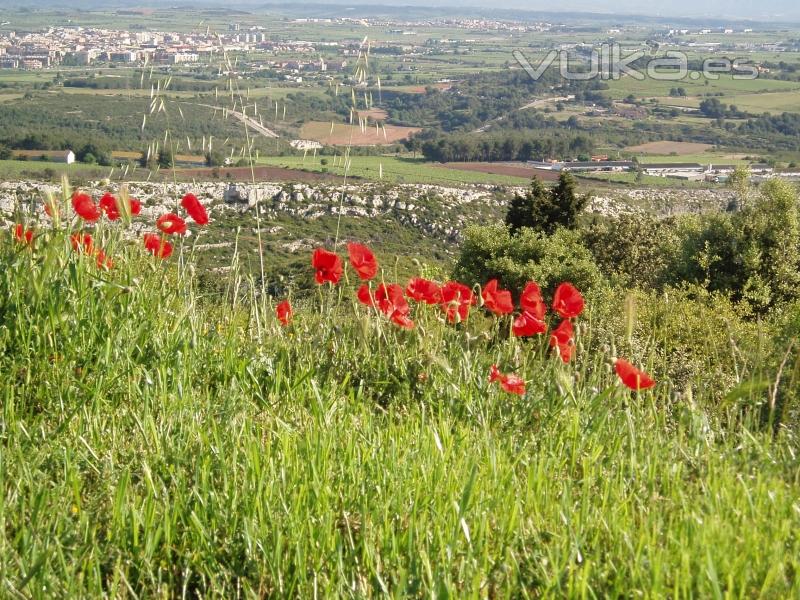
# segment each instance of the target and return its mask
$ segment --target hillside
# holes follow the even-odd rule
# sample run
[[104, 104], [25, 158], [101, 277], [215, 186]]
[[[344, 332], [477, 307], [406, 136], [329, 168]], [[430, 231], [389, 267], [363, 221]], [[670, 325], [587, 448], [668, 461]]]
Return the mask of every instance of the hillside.
[[[637, 595], [790, 597], [798, 592], [797, 441], [793, 422], [761, 410], [780, 387], [770, 366], [785, 360], [777, 377], [791, 385], [784, 337], [799, 327], [778, 312], [759, 322], [744, 320], [721, 298], [600, 287], [584, 290], [585, 310], [575, 310], [574, 358], [565, 363], [549, 346], [547, 336], [510, 337], [508, 319], [475, 305], [452, 323], [443, 307], [408, 301], [414, 327], [407, 331], [356, 300], [357, 277], [343, 245], [333, 246], [346, 261], [340, 283], [320, 285], [308, 296], [289, 294], [294, 313], [285, 327], [276, 315], [274, 300], [235, 266], [221, 277], [221, 297], [198, 292], [190, 239], [173, 238], [174, 256], [160, 261], [128, 238], [125, 220], [84, 226], [95, 238], [91, 246], [69, 242], [76, 225], [66, 195], [57, 223], [42, 215], [0, 238], [0, 391], [3, 397], [0, 513], [4, 523], [0, 552], [5, 594], [29, 596], [394, 596], [561, 597]], [[626, 357], [656, 378], [653, 390], [630, 391], [613, 372], [615, 358]], [[510, 394], [488, 378], [493, 364], [525, 381], [524, 395]], [[393, 256], [378, 252], [379, 279], [392, 280]], [[558, 308], [549, 285], [542, 282], [544, 301]], [[311, 251], [303, 251], [308, 277], [313, 276]], [[93, 259], [100, 247], [114, 264]], [[554, 328], [560, 317], [548, 309], [547, 323]]]

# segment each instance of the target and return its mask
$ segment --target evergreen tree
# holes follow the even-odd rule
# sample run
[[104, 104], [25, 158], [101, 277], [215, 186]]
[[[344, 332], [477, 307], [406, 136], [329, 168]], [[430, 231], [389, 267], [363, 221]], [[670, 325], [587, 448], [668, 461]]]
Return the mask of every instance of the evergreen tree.
[[558, 183], [551, 191], [552, 209], [547, 220], [543, 222], [543, 229], [550, 234], [558, 227], [564, 227], [568, 229], [574, 229], [577, 224], [577, 217], [583, 210], [588, 202], [588, 196], [577, 194], [577, 183], [573, 175], [568, 172], [561, 172]]
[[576, 181], [570, 173], [564, 171], [559, 177], [559, 183], [549, 191], [537, 177], [533, 178], [530, 190], [524, 195], [516, 195], [511, 201], [506, 217], [506, 224], [513, 235], [524, 227], [528, 227], [547, 234], [551, 234], [559, 227], [574, 229], [577, 223], [577, 216], [584, 208], [589, 198], [578, 194]]
[[505, 222], [512, 235], [518, 232], [522, 227], [537, 228], [537, 223], [534, 215], [537, 213], [536, 206], [544, 202], [549, 195], [549, 192], [538, 177], [534, 176], [531, 183], [530, 189], [524, 194], [516, 194], [510, 203], [506, 216]]
[[158, 159], [157, 157], [158, 165], [162, 168], [170, 168], [174, 166], [174, 159], [173, 154], [171, 150], [165, 149], [161, 149], [158, 154]]

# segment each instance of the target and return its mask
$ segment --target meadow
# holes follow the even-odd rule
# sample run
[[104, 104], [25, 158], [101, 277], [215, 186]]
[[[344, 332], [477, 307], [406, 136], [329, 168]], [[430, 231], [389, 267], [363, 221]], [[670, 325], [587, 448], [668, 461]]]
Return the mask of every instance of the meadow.
[[312, 121], [305, 123], [300, 130], [300, 136], [304, 139], [315, 140], [327, 146], [375, 146], [388, 145], [408, 139], [411, 135], [419, 132], [420, 128], [385, 125], [381, 126], [370, 120], [366, 120], [363, 127], [356, 124]]
[[342, 177], [346, 174], [352, 177], [397, 183], [420, 183], [446, 185], [483, 184], [492, 185], [525, 185], [529, 182], [528, 178], [491, 174], [474, 171], [458, 170], [425, 161], [423, 158], [416, 158], [405, 156], [363, 156], [351, 155], [344, 159], [345, 149], [338, 157], [309, 154], [305, 156], [297, 156], [261, 157], [257, 163], [306, 170], [314, 172], [324, 172]]
[[624, 98], [631, 94], [644, 98], [668, 96], [669, 90], [676, 87], [684, 87], [688, 96], [723, 95], [722, 101], [728, 102], [723, 97], [746, 94], [758, 94], [796, 91], [800, 89], [800, 84], [796, 82], [768, 79], [760, 77], [755, 79], [734, 79], [731, 75], [720, 74], [716, 80], [704, 78], [700, 72], [690, 72], [685, 79], [673, 81], [656, 80], [648, 78], [641, 80], [626, 77], [613, 81], [609, 81], [609, 92], [612, 97], [619, 99]]
[[[797, 437], [790, 423], [765, 427], [760, 407], [769, 354], [781, 349], [780, 318], [744, 323], [721, 305], [682, 294], [586, 289], [586, 309], [576, 318], [575, 359], [565, 365], [541, 338], [509, 337], [509, 322], [475, 306], [464, 323], [449, 323], [440, 306], [415, 305], [410, 312], [416, 326], [408, 331], [354, 300], [359, 277], [348, 263], [338, 285], [324, 284], [305, 296], [290, 288], [274, 299], [262, 292], [264, 284], [239, 273], [235, 255], [219, 296], [198, 288], [191, 243], [176, 241], [174, 256], [163, 261], [147, 254], [139, 242], [124, 241], [120, 222], [83, 226], [64, 209], [59, 226], [32, 214], [17, 215], [35, 233], [29, 244], [4, 231], [0, 237], [0, 353], [2, 408], [0, 427], [0, 590], [7, 597], [99, 596], [310, 597], [428, 596], [483, 597], [793, 597], [800, 591]], [[622, 385], [611, 367], [616, 356], [626, 356], [656, 378], [653, 390], [631, 391]], [[70, 235], [88, 229], [114, 263], [110, 270], [71, 246]], [[493, 363], [524, 378], [525, 394], [509, 394], [488, 378]], [[378, 253], [379, 281], [393, 281], [392, 256]], [[275, 302], [288, 297], [295, 309], [287, 326], [276, 315]], [[416, 273], [442, 281], [449, 273], [426, 265], [421, 254]], [[348, 253], [342, 241], [328, 245], [345, 258]], [[683, 360], [699, 364], [678, 376]], [[541, 282], [549, 305], [552, 284]], [[310, 251], [304, 271], [312, 279]], [[682, 355], [691, 346], [702, 354]]]

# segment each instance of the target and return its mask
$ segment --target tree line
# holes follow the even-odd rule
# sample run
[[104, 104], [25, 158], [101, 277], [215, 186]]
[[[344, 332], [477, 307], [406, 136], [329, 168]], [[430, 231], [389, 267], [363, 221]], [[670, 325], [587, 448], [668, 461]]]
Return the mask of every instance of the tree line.
[[427, 160], [439, 162], [466, 162], [523, 161], [554, 157], [576, 157], [591, 153], [594, 145], [593, 139], [584, 133], [571, 134], [564, 132], [556, 132], [545, 134], [530, 132], [526, 133], [503, 132], [496, 134], [483, 136], [469, 135], [438, 135], [425, 140], [425, 136], [412, 138], [407, 144], [410, 149], [419, 150]]

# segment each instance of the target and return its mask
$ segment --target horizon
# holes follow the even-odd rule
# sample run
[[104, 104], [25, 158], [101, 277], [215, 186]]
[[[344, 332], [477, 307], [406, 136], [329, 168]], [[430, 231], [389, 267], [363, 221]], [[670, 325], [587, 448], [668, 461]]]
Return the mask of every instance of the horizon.
[[[600, 2], [585, 0], [568, 0], [559, 4], [557, 9], [543, 0], [528, 1], [516, 0], [503, 0], [498, 3], [473, 2], [466, 4], [451, 0], [440, 1], [433, 4], [419, 0], [316, 0], [303, 6], [306, 11], [315, 7], [412, 7], [416, 9], [441, 10], [456, 9], [455, 16], [476, 11], [497, 10], [546, 15], [598, 15], [602, 16], [683, 20], [688, 21], [704, 19], [780, 23], [800, 19], [800, 6], [788, 0], [769, 0], [759, 3], [757, 10], [747, 0], [707, 0], [700, 4], [686, 0], [679, 0], [659, 8], [645, 7], [635, 0], [620, 0], [613, 2]], [[91, 0], [78, 7], [65, 0], [47, 0], [40, 3], [33, 9], [17, 0], [0, 0], [0, 7], [19, 10], [44, 10], [69, 8], [80, 11], [133, 7], [149, 8], [163, 6], [163, 4], [147, 0]], [[216, 1], [192, 2], [185, 0], [173, 0], [168, 7], [191, 5], [198, 9], [219, 7], [231, 10], [250, 10], [297, 6], [286, 2], [264, 2], [260, 0], [239, 0], [224, 4]]]

